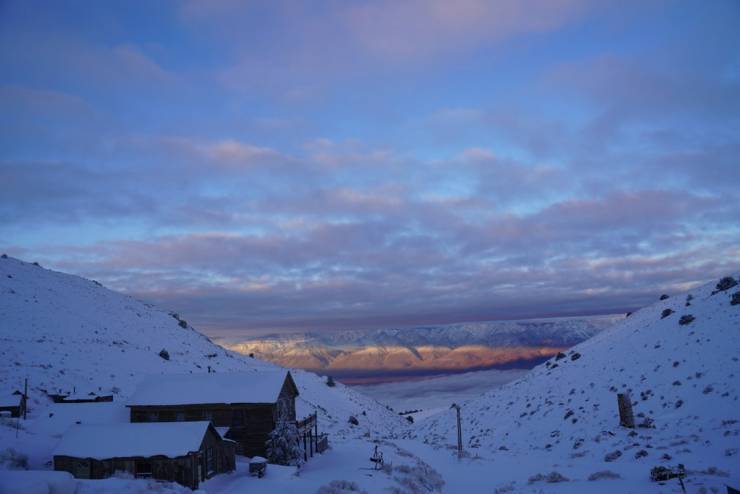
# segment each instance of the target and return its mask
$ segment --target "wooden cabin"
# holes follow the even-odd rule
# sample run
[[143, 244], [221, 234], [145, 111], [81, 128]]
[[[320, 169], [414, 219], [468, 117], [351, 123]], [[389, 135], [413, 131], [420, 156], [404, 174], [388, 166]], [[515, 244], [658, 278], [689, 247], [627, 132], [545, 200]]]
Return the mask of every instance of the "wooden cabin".
[[280, 416], [284, 415], [289, 420], [296, 421], [295, 400], [299, 393], [290, 372], [283, 370], [269, 370], [237, 373], [218, 373], [154, 376], [141, 383], [127, 405], [131, 410], [131, 423], [149, 422], [210, 421], [216, 427], [223, 431], [224, 437], [235, 441], [237, 454], [248, 456], [266, 456], [266, 443]]
[[26, 395], [19, 391], [15, 391], [11, 393], [0, 394], [0, 412], [9, 412], [11, 417], [21, 417], [25, 414], [27, 403]]
[[54, 451], [53, 461], [55, 470], [68, 472], [79, 479], [101, 479], [109, 477], [116, 471], [127, 472], [136, 477], [176, 482], [192, 489], [197, 489], [201, 482], [218, 474], [235, 470], [235, 443], [222, 438], [212, 424], [202, 421], [182, 423], [152, 423], [92, 425], [75, 425], [68, 430]]

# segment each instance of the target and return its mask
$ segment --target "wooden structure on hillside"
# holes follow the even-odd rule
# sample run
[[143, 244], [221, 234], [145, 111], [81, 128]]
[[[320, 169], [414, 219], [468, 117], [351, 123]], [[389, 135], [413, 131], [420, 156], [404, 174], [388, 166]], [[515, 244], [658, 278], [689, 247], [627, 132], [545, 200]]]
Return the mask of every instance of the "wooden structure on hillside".
[[235, 443], [222, 438], [210, 422], [154, 423], [91, 425], [74, 425], [64, 436], [54, 452], [54, 470], [70, 472], [74, 477], [84, 479], [101, 479], [109, 477], [116, 471], [124, 471], [138, 478], [147, 478], [176, 482], [192, 489], [197, 489], [201, 482], [218, 474], [235, 470]]
[[60, 388], [57, 393], [46, 390], [42, 390], [51, 398], [54, 403], [86, 403], [109, 402], [113, 402], [113, 395], [100, 395], [94, 391], [84, 392], [77, 392], [75, 387], [73, 387], [72, 391], [64, 391]]
[[236, 453], [247, 456], [266, 456], [266, 443], [278, 420], [282, 415], [289, 420], [296, 420], [295, 400], [299, 393], [290, 372], [270, 370], [238, 373], [218, 373], [154, 376], [140, 384], [129, 403], [131, 422], [167, 422], [208, 420], [219, 429], [224, 428], [224, 437], [237, 442]]
[[13, 417], [19, 418], [24, 416], [26, 410], [27, 402], [26, 395], [17, 390], [13, 392], [0, 395], [0, 412], [9, 412], [10, 416]]
[[107, 395], [102, 396], [91, 393], [86, 395], [70, 394], [72, 395], [57, 394], [49, 395], [52, 399], [54, 403], [88, 403], [109, 402], [113, 402], [113, 395]]
[[317, 453], [323, 453], [328, 447], [328, 435], [325, 433], [319, 435], [318, 428], [318, 417], [316, 412], [301, 420], [296, 422], [297, 427], [302, 441], [302, 445], [304, 453], [304, 462]]
[[620, 426], [628, 428], [635, 428], [634, 418], [632, 404], [629, 394], [625, 393], [617, 393], [619, 415], [620, 419]]

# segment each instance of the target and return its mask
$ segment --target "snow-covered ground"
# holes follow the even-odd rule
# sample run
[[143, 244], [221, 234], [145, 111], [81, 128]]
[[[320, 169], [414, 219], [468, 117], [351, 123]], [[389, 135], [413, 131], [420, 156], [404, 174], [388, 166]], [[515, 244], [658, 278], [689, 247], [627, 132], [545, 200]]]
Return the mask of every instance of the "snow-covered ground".
[[[555, 471], [572, 480], [559, 489], [548, 485], [547, 492], [573, 492], [589, 475], [608, 470], [622, 478], [600, 482], [622, 492], [678, 492], [677, 481], [660, 488], [647, 482], [652, 466], [684, 464], [691, 472], [687, 480], [695, 493], [702, 483], [707, 486], [740, 485], [740, 361], [740, 304], [731, 305], [732, 296], [740, 290], [740, 285], [716, 293], [715, 281], [684, 294], [676, 295], [632, 314], [628, 319], [529, 372], [525, 377], [463, 404], [464, 445], [468, 453], [489, 459], [494, 464], [519, 463], [519, 468], [504, 468], [495, 485], [513, 482], [515, 492], [524, 489], [530, 476]], [[455, 442], [456, 426], [452, 413], [432, 417], [418, 426], [412, 437], [444, 452]], [[616, 393], [631, 393], [636, 421], [647, 426], [632, 430], [619, 427]]]
[[[656, 303], [526, 374], [522, 378], [462, 402], [464, 457], [458, 460], [455, 450], [456, 434], [454, 412], [444, 407], [441, 413], [411, 424], [373, 399], [341, 384], [329, 388], [321, 377], [297, 370], [293, 373], [300, 392], [299, 415], [319, 410], [320, 429], [330, 433], [331, 449], [308, 462], [301, 470], [270, 465], [264, 479], [249, 478], [243, 459], [233, 474], [218, 476], [201, 486], [209, 493], [293, 493], [398, 492], [402, 493], [513, 492], [682, 492], [676, 480], [660, 485], [648, 480], [652, 466], [685, 464], [687, 492], [719, 492], [725, 484], [739, 486], [740, 422], [739, 404], [740, 304], [730, 305], [738, 286], [712, 295], [717, 280], [707, 285]], [[51, 452], [68, 426], [78, 423], [114, 423], [126, 419], [123, 405], [138, 381], [149, 374], [207, 372], [208, 365], [217, 372], [250, 372], [275, 366], [219, 348], [176, 316], [83, 279], [51, 271], [13, 259], [0, 259], [0, 392], [13, 391], [28, 377], [31, 395], [29, 420], [0, 419], [0, 469], [0, 485], [0, 492], [184, 492], [179, 486], [124, 478], [97, 481], [73, 480], [50, 471]], [[74, 388], [79, 392], [114, 393], [113, 404], [52, 405], [42, 391]], [[619, 427], [615, 393], [628, 391], [633, 397], [637, 421], [651, 426], [632, 430]], [[387, 461], [382, 470], [372, 470], [369, 458], [377, 445]], [[359, 426], [348, 424], [350, 414], [358, 418]], [[684, 325], [678, 321], [689, 314], [695, 318]], [[164, 348], [170, 360], [159, 355]]]

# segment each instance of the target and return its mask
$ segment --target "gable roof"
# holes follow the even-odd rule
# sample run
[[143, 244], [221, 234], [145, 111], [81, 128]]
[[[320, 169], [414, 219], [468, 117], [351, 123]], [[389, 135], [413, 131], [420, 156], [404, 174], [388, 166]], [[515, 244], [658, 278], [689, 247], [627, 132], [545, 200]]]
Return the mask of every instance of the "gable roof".
[[298, 393], [289, 371], [277, 370], [231, 373], [208, 373], [152, 376], [141, 382], [126, 406], [188, 405], [197, 404], [235, 404], [239, 403], [266, 404], [275, 403], [286, 381]]
[[113, 458], [164, 456], [172, 458], [183, 456], [199, 450], [207, 430], [210, 428], [218, 434], [208, 421], [199, 422], [171, 422], [88, 425], [74, 425], [67, 431], [55, 449], [53, 454], [80, 458], [91, 458], [101, 460]]

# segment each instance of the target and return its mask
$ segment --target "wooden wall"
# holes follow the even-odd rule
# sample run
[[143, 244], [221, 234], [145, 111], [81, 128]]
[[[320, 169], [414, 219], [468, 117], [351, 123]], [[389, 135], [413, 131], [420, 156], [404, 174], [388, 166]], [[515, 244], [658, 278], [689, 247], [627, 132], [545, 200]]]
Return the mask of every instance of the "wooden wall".
[[[70, 472], [75, 478], [88, 479], [101, 479], [110, 477], [117, 471], [127, 472], [136, 476], [176, 482], [196, 490], [201, 479], [208, 478], [206, 455], [207, 448], [211, 447], [215, 458], [215, 471], [212, 475], [235, 470], [235, 445], [229, 441], [221, 440], [215, 432], [209, 429], [204, 438], [199, 451], [183, 456], [175, 458], [170, 458], [162, 456], [146, 457], [115, 458], [100, 460], [62, 456], [54, 456], [54, 470]], [[142, 475], [140, 468], [144, 462], [151, 466], [151, 475]]]

